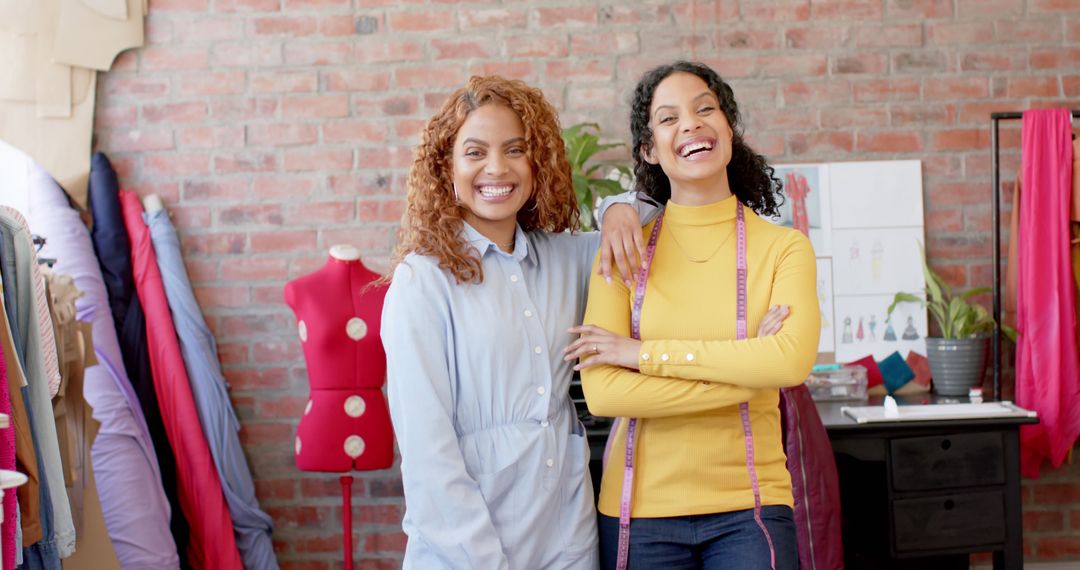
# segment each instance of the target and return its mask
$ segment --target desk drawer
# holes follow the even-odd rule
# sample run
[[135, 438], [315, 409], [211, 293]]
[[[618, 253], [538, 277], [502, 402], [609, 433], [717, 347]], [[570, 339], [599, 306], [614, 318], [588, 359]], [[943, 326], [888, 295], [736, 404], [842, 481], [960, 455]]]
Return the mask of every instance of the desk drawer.
[[893, 500], [894, 545], [896, 552], [905, 552], [999, 544], [1005, 541], [1005, 523], [1004, 498], [1001, 490], [976, 493], [967, 493], [908, 499]]
[[890, 443], [890, 465], [893, 489], [900, 491], [930, 490], [957, 487], [1003, 484], [1005, 478], [1003, 440], [1000, 432], [949, 434], [938, 436], [892, 439]]

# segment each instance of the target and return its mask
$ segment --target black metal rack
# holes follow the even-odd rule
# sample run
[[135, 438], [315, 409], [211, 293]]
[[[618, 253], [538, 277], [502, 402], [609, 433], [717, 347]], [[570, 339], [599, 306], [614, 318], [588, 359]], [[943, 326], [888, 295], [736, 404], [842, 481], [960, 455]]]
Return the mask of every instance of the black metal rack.
[[[1000, 214], [1001, 192], [1001, 180], [999, 158], [999, 125], [1001, 121], [1010, 120], [1017, 120], [1022, 118], [1022, 112], [996, 112], [991, 114], [992, 178], [993, 190], [992, 225], [992, 247], [993, 261], [992, 265], [993, 287], [993, 314], [995, 322], [994, 334], [992, 338], [993, 378], [993, 400], [1000, 400], [1001, 394], [1001, 330], [1002, 314], [1001, 291]], [[1073, 119], [1080, 118], [1080, 110], [1074, 108], [1071, 112]], [[1015, 235], [1009, 238], [1014, 239]]]

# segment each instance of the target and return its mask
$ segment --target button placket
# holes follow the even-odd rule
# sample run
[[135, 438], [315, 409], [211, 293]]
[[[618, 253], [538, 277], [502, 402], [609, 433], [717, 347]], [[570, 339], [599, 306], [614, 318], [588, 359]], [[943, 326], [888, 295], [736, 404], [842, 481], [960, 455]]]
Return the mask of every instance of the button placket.
[[499, 259], [505, 270], [506, 277], [511, 284], [509, 288], [514, 301], [516, 314], [520, 315], [519, 321], [524, 327], [532, 355], [531, 370], [532, 368], [531, 382], [537, 394], [531, 417], [536, 418], [541, 427], [546, 428], [551, 424], [547, 419], [550, 400], [547, 396], [549, 388], [547, 384], [552, 375], [549, 344], [542, 317], [537, 309], [537, 305], [531, 297], [529, 289], [525, 281], [525, 264], [512, 259]]

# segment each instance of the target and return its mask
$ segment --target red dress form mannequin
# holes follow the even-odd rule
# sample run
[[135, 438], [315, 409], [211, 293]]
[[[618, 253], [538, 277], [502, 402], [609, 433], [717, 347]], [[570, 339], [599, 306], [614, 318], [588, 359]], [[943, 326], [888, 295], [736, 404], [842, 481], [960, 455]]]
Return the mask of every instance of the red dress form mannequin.
[[[393, 462], [392, 428], [383, 391], [386, 371], [385, 355], [379, 334], [385, 286], [367, 287], [380, 276], [361, 264], [359, 253], [353, 246], [339, 245], [331, 248], [329, 260], [322, 268], [287, 283], [284, 290], [285, 300], [298, 318], [298, 331], [307, 365], [311, 394], [299, 424], [295, 447], [297, 468], [307, 471], [348, 473], [354, 470], [374, 470], [390, 468]], [[351, 475], [341, 477], [343, 488], [346, 568], [351, 568]]]

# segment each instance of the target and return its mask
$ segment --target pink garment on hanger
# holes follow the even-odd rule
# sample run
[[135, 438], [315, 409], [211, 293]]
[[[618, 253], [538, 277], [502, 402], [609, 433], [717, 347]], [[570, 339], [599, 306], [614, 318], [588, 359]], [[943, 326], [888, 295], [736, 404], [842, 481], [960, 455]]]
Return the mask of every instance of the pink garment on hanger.
[[194, 568], [222, 570], [243, 570], [220, 480], [201, 426], [191, 389], [148, 228], [143, 218], [143, 208], [136, 193], [121, 190], [120, 197], [125, 225], [131, 241], [132, 263], [137, 295], [146, 315], [147, 340], [153, 380], [167, 437], [172, 446], [177, 461], [178, 491], [181, 508], [191, 527], [189, 560]]
[[1021, 470], [1026, 477], [1038, 477], [1042, 462], [1048, 459], [1053, 467], [1060, 466], [1080, 433], [1080, 379], [1078, 375], [1075, 299], [1070, 248], [1070, 229], [1072, 166], [1071, 113], [1066, 109], [1025, 110], [1022, 127], [1022, 184], [1018, 254], [1017, 328], [1020, 334], [1017, 350], [1016, 400], [1019, 406], [1039, 412], [1040, 424], [1021, 427]]

